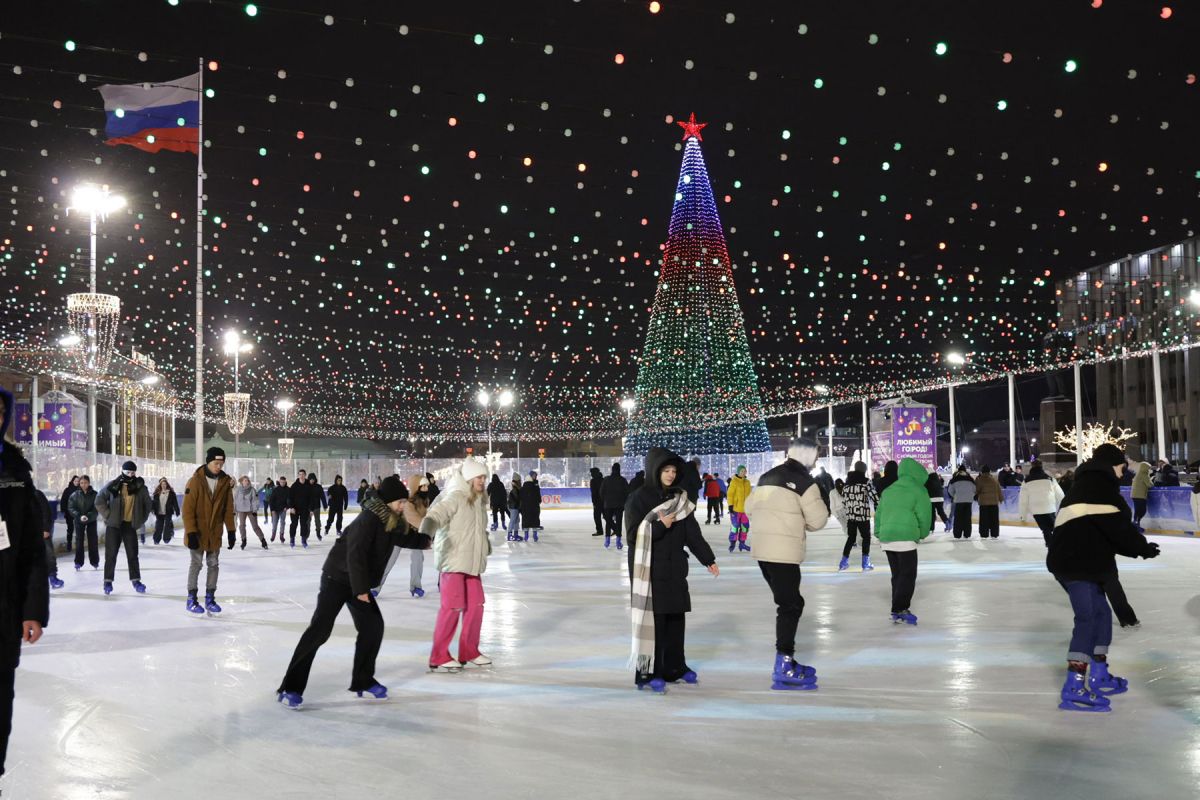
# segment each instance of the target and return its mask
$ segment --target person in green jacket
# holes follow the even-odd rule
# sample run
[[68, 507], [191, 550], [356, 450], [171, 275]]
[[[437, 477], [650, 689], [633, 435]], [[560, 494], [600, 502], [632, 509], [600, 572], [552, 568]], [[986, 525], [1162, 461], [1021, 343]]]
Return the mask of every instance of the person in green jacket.
[[891, 616], [893, 623], [917, 625], [917, 618], [909, 608], [914, 591], [917, 573], [917, 543], [929, 535], [932, 517], [932, 512], [926, 487], [927, 473], [924, 467], [913, 458], [904, 458], [899, 464], [898, 479], [885, 489], [879, 501], [876, 514], [877, 536], [887, 557], [891, 571], [892, 599]]
[[1134, 523], [1140, 532], [1145, 531], [1140, 522], [1146, 513], [1148, 494], [1152, 485], [1150, 474], [1151, 468], [1148, 463], [1144, 462], [1138, 464], [1131, 488], [1131, 498], [1133, 502]]

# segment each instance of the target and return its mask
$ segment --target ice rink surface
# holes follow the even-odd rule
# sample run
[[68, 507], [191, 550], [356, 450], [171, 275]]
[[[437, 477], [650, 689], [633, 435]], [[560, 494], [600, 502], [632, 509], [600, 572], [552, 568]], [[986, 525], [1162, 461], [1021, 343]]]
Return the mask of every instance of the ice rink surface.
[[1091, 800], [1146, 797], [1195, 800], [1200, 788], [1200, 541], [1158, 536], [1163, 556], [1151, 562], [1121, 560], [1123, 583], [1143, 626], [1116, 632], [1109, 663], [1132, 684], [1109, 714], [1070, 713], [1056, 709], [1071, 623], [1066, 595], [1043, 568], [1044, 548], [1036, 529], [1004, 527], [999, 540], [956, 542], [940, 532], [920, 548], [916, 628], [891, 625], [886, 558], [870, 573], [836, 571], [843, 537], [833, 528], [810, 536], [797, 658], [818, 668], [819, 691], [771, 692], [775, 608], [755, 562], [748, 554], [729, 555], [724, 528], [701, 526], [720, 558], [717, 580], [693, 563], [687, 661], [700, 675], [699, 686], [672, 686], [666, 697], [635, 691], [626, 664], [629, 646], [625, 553], [606, 551], [591, 533], [590, 511], [545, 512], [541, 543], [508, 544], [500, 531], [484, 582], [487, 596], [482, 645], [496, 667], [452, 676], [426, 673], [438, 597], [431, 558], [426, 561], [424, 599], [409, 598], [405, 553], [380, 601], [387, 628], [376, 677], [391, 691], [389, 700], [358, 699], [347, 691], [354, 635], [348, 611], [318, 656], [301, 711], [277, 705], [274, 691], [312, 611], [329, 540], [309, 548], [223, 551], [218, 599], [225, 608], [220, 618], [190, 618], [183, 609], [187, 556], [181, 542], [141, 549], [146, 597], [132, 592], [122, 557], [113, 596], [103, 596], [100, 573], [59, 561], [66, 587], [54, 593], [46, 636], [23, 653], [3, 797], [66, 800], [101, 798], [489, 798], [943, 798]]

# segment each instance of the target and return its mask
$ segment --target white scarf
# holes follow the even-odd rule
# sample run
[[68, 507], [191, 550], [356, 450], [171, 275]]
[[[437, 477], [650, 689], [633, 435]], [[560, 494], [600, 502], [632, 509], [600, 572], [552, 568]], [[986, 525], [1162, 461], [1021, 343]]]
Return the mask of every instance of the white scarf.
[[678, 524], [694, 511], [695, 505], [689, 501], [685, 492], [679, 492], [670, 499], [653, 508], [640, 523], [633, 546], [634, 558], [631, 580], [631, 611], [632, 633], [631, 663], [639, 674], [651, 674], [654, 665], [655, 643], [655, 629], [651, 583], [652, 524], [665, 516], [674, 515]]

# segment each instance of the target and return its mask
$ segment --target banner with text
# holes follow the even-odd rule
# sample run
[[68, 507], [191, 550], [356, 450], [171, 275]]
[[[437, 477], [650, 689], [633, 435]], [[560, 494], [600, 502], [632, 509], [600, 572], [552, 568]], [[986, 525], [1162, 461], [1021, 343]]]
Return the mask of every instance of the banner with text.
[[931, 407], [897, 407], [892, 410], [893, 434], [892, 459], [898, 462], [905, 457], [913, 458], [929, 470], [937, 469], [936, 409]]

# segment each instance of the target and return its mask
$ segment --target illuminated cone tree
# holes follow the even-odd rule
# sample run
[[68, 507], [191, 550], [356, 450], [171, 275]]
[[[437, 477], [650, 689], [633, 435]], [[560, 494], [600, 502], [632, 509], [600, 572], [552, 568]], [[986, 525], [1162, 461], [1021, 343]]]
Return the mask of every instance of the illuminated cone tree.
[[684, 155], [636, 387], [636, 406], [631, 416], [625, 451], [631, 455], [642, 455], [651, 447], [664, 446], [684, 455], [763, 452], [770, 448], [756, 376], [734, 283], [729, 255], [700, 145], [703, 123], [696, 123], [694, 113], [688, 122], [677, 123], [684, 129]]

